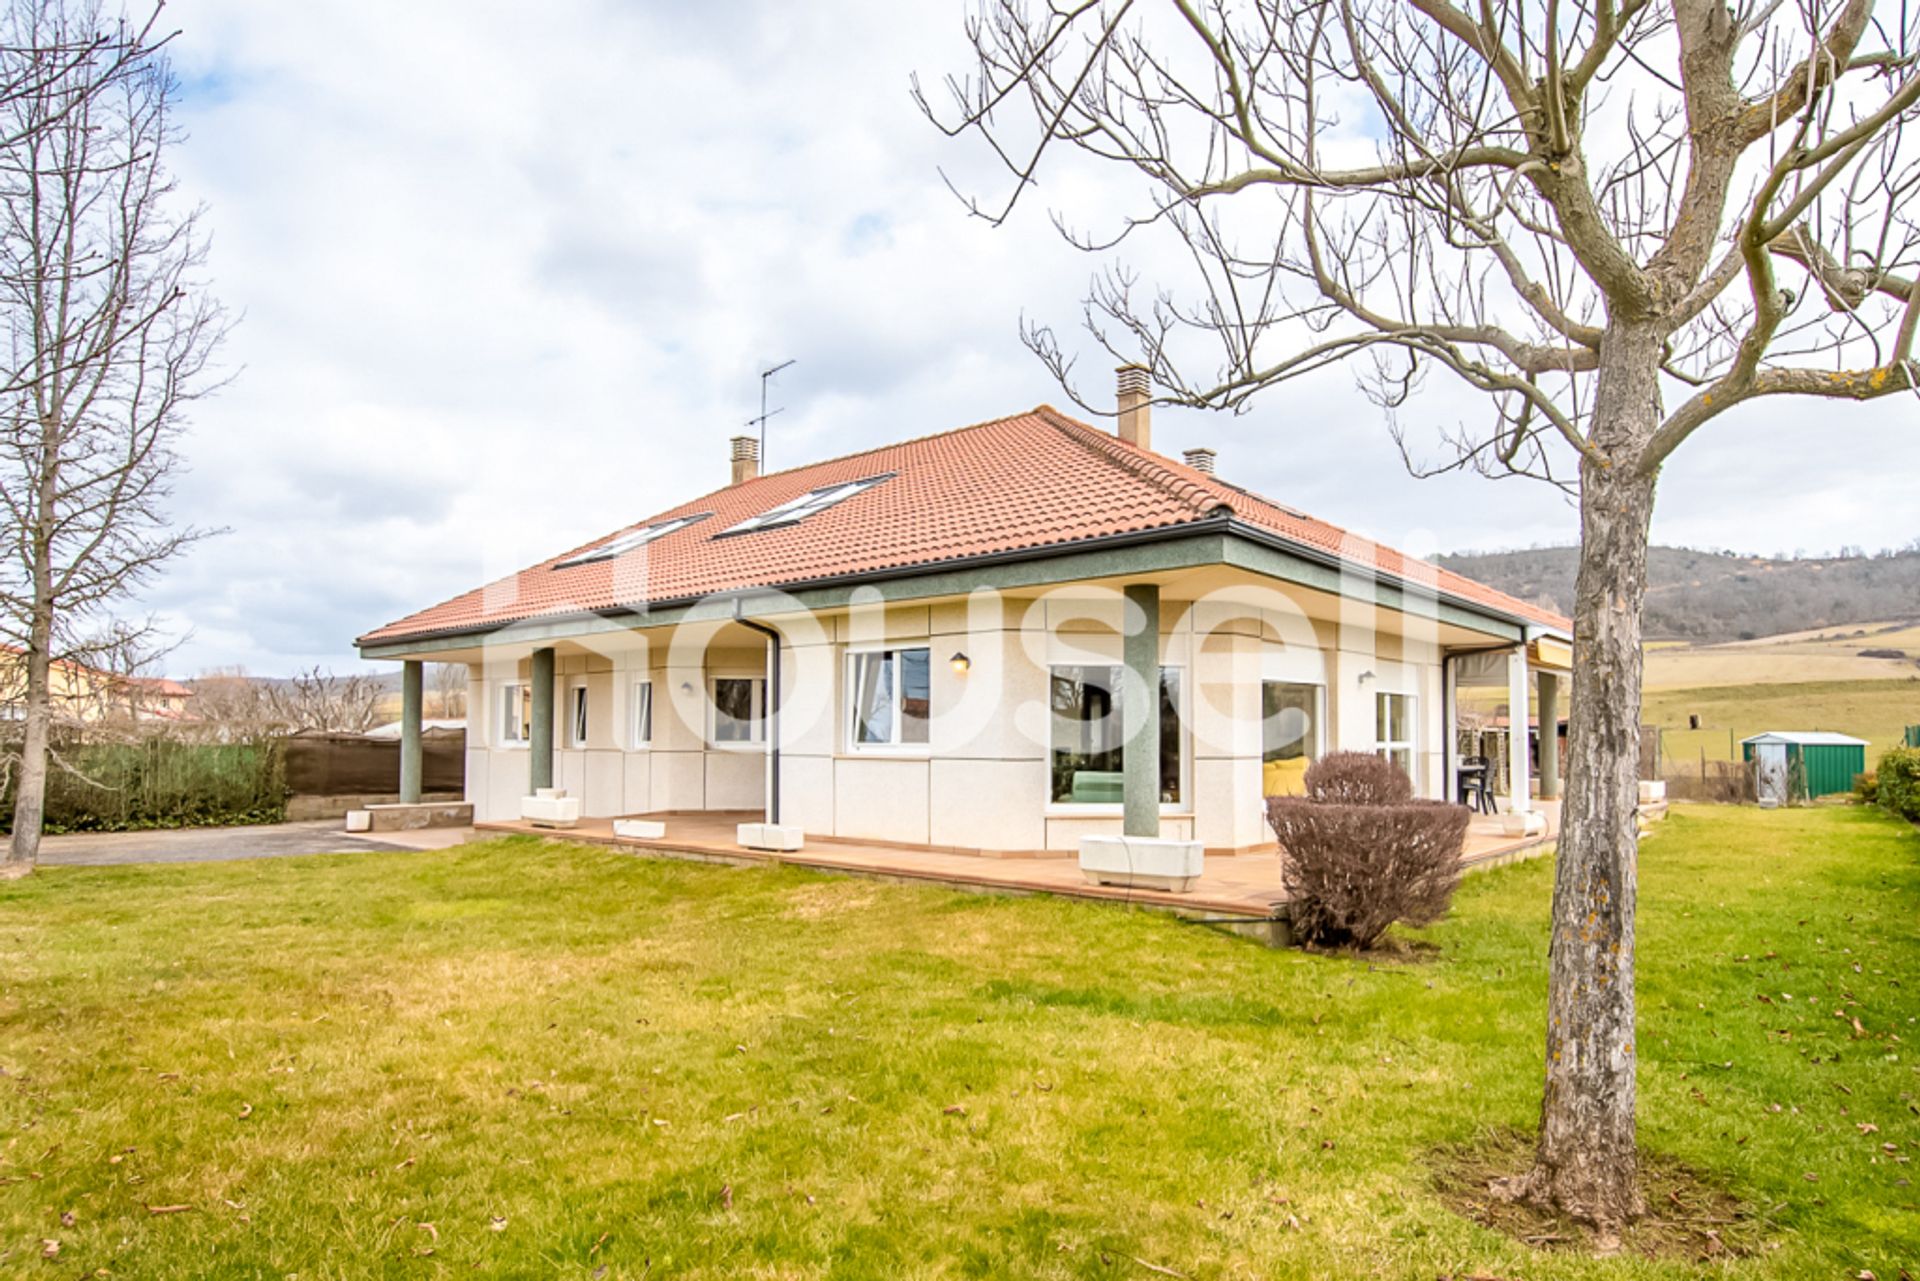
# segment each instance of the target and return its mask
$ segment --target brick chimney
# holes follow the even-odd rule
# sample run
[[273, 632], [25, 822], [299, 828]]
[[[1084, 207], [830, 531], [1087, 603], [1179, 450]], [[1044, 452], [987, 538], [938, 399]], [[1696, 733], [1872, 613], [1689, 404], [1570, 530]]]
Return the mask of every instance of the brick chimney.
[[1200, 447], [1185, 450], [1182, 455], [1187, 465], [1197, 471], [1212, 475], [1216, 473], [1216, 451], [1210, 448]]
[[758, 440], [752, 436], [740, 435], [731, 438], [731, 483], [737, 485], [758, 477], [760, 464]]
[[1150, 393], [1149, 370], [1143, 365], [1129, 364], [1117, 368], [1117, 435], [1122, 440], [1146, 450], [1151, 450]]

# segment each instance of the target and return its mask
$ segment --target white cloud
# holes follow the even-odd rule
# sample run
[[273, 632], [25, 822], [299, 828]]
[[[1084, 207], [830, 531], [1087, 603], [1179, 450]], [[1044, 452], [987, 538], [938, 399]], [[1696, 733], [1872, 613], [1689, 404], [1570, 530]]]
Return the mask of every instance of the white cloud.
[[[171, 8], [189, 139], [174, 157], [184, 192], [208, 204], [218, 293], [243, 318], [225, 355], [240, 377], [197, 415], [179, 516], [233, 531], [199, 548], [150, 593], [153, 605], [196, 633], [174, 664], [184, 673], [229, 661], [272, 672], [315, 661], [348, 666], [354, 634], [723, 482], [727, 441], [755, 410], [761, 363], [798, 357], [777, 385], [770, 460], [785, 466], [1064, 398], [1017, 340], [1022, 313], [1071, 328], [1092, 262], [1063, 246], [1045, 221], [1046, 200], [1077, 207], [1134, 190], [1076, 170], [1055, 175], [1011, 226], [997, 231], [965, 216], [936, 170], [990, 182], [975, 153], [940, 138], [908, 100], [908, 77], [962, 67], [961, 6], [858, 2], [728, 8], [576, 1], [540, 7], [434, 2], [263, 5], [254, 0], [181, 0]], [[1461, 548], [1568, 539], [1575, 525], [1563, 498], [1535, 484], [1407, 477], [1377, 413], [1338, 370], [1271, 398], [1243, 419], [1164, 413], [1161, 448], [1214, 444], [1230, 478], [1381, 539]], [[1668, 471], [1657, 534], [1755, 549], [1905, 541], [1911, 528], [1912, 406], [1857, 411], [1843, 440], [1805, 427], [1820, 409], [1729, 419], [1688, 447]], [[1436, 389], [1418, 408], [1448, 426], [1474, 402]], [[1754, 528], [1767, 505], [1791, 507], [1796, 534]], [[1878, 472], [1881, 500], [1860, 503], [1862, 463]]]

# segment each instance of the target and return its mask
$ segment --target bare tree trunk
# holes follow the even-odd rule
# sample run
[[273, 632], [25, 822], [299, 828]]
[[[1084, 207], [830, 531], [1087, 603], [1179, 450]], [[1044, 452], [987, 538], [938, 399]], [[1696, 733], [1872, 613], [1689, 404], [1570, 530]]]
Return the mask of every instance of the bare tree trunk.
[[40, 514], [28, 541], [32, 595], [28, 621], [26, 715], [11, 834], [3, 870], [6, 878], [18, 878], [33, 871], [43, 828], [52, 713], [51, 666], [54, 632], [50, 518], [57, 493], [58, 431], [49, 428], [41, 453], [42, 470], [38, 480], [37, 510]]
[[[1644, 1213], [1635, 1144], [1636, 1060], [1634, 969], [1637, 880], [1638, 725], [1643, 669], [1641, 638], [1649, 533], [1656, 478], [1630, 465], [1588, 462], [1583, 467], [1581, 494], [1582, 537], [1573, 620], [1578, 652], [1571, 702], [1568, 772], [1553, 902], [1545, 1085], [1535, 1166], [1523, 1181], [1526, 1196], [1609, 1230]], [[1658, 368], [1662, 338], [1655, 331], [1614, 329], [1603, 340], [1595, 429], [1611, 458], [1633, 459], [1660, 419]]]
[[19, 766], [11, 835], [4, 859], [0, 861], [0, 879], [12, 879], [28, 875], [35, 866], [44, 820], [51, 717], [50, 663], [51, 629], [50, 614], [37, 610], [27, 657], [27, 683], [23, 751]]

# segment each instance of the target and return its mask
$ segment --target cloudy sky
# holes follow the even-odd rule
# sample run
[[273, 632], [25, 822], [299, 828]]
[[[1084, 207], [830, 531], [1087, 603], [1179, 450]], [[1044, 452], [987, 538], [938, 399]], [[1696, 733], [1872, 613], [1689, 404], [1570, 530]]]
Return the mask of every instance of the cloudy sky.
[[[1021, 316], [1071, 325], [1093, 263], [1062, 244], [1045, 217], [1050, 206], [1082, 211], [1131, 194], [1074, 165], [1058, 169], [1008, 227], [967, 219], [938, 172], [986, 184], [979, 158], [934, 132], [909, 101], [909, 78], [962, 67], [961, 0], [696, 5], [553, 0], [549, 3], [174, 0], [186, 140], [174, 157], [183, 190], [207, 206], [218, 295], [241, 319], [224, 354], [234, 385], [198, 410], [177, 506], [182, 519], [228, 530], [170, 569], [148, 604], [193, 636], [170, 663], [178, 676], [229, 663], [272, 674], [314, 663], [350, 668], [355, 634], [723, 483], [728, 440], [757, 409], [759, 367], [796, 358], [775, 385], [770, 464], [782, 467], [1064, 399], [1017, 335]], [[1350, 375], [1334, 370], [1240, 417], [1160, 413], [1155, 426], [1162, 452], [1210, 444], [1231, 479], [1413, 552], [1570, 541], [1574, 515], [1557, 494], [1529, 481], [1413, 480]], [[1762, 552], [1902, 544], [1920, 534], [1912, 496], [1920, 475], [1914, 404], [1896, 399], [1847, 415], [1843, 439], [1828, 407], [1788, 407], [1721, 420], [1667, 468], [1657, 538]], [[1415, 407], [1409, 426], [1452, 427], [1465, 401], [1437, 394]]]

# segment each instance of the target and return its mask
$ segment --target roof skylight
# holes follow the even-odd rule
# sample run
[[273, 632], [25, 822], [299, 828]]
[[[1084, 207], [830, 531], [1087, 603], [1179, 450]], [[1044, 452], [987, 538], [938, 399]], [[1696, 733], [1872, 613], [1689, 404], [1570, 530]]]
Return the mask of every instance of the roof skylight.
[[616, 558], [632, 550], [678, 530], [707, 519], [712, 513], [704, 512], [675, 518], [625, 533], [555, 563], [554, 568], [564, 568]]
[[849, 482], [844, 482], [811, 491], [734, 525], [723, 531], [721, 536], [792, 525], [892, 478], [893, 472]]

